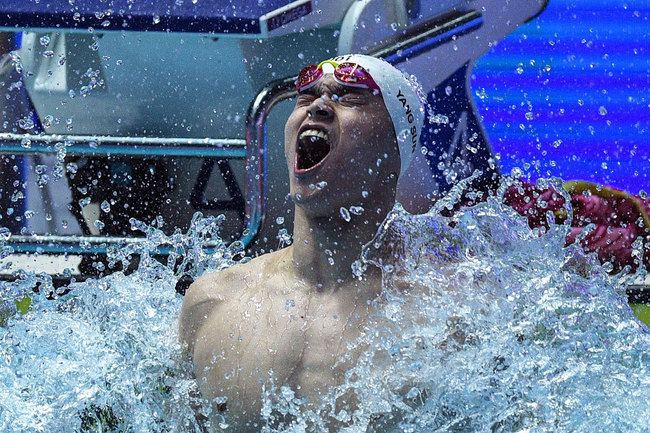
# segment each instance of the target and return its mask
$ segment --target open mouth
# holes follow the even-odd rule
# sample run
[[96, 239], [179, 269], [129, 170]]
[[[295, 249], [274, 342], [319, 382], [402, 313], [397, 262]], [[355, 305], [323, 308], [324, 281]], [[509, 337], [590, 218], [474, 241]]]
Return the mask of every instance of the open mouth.
[[318, 165], [330, 152], [330, 147], [329, 136], [325, 131], [314, 129], [308, 129], [299, 134], [297, 148], [297, 156], [296, 167], [298, 172], [308, 171]]

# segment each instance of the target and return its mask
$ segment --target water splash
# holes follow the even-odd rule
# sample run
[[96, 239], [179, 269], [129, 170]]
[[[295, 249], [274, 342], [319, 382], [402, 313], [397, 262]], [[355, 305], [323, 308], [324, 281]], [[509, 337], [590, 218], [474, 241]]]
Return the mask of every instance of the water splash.
[[[350, 345], [350, 352], [362, 353], [341, 385], [331, 388], [319, 407], [309, 406], [284, 384], [267, 386], [262, 414], [265, 432], [343, 431], [456, 432], [551, 432], [640, 431], [650, 415], [649, 332], [632, 314], [622, 295], [627, 277], [610, 274], [578, 246], [564, 247], [568, 226], [550, 223], [548, 230], [531, 230], [521, 216], [494, 199], [447, 217], [440, 216], [458, 200], [458, 191], [425, 215], [413, 216], [396, 206], [377, 235], [365, 248], [357, 272], [365, 266], [380, 266], [384, 273], [383, 294], [364, 335]], [[182, 300], [174, 291], [175, 282], [186, 273], [193, 277], [230, 266], [241, 258], [242, 245], [228, 246], [217, 236], [222, 217], [206, 218], [196, 215], [188, 232], [166, 235], [157, 228], [133, 221], [133, 227], [146, 233], [147, 242], [112, 249], [108, 265], [120, 262], [127, 266], [135, 255], [141, 256], [139, 267], [129, 276], [119, 272], [100, 279], [70, 284], [70, 291], [53, 288], [50, 277], [22, 272], [14, 283], [2, 283], [0, 295], [0, 371], [0, 431], [73, 432], [127, 431], [132, 432], [200, 432], [199, 420], [211, 411], [199, 395], [177, 343], [176, 322]], [[166, 264], [152, 258], [164, 248], [169, 255]], [[227, 420], [213, 428], [228, 431]], [[26, 294], [33, 300], [25, 306]]]
[[[210, 410], [199, 397], [196, 384], [189, 374], [189, 365], [182, 358], [177, 339], [176, 323], [182, 299], [175, 291], [175, 284], [183, 274], [195, 275], [231, 265], [241, 254], [241, 245], [227, 246], [216, 236], [222, 218], [204, 218], [196, 215], [188, 232], [167, 236], [159, 230], [134, 221], [134, 227], [143, 229], [148, 239], [143, 244], [125, 246], [110, 252], [110, 261], [127, 264], [137, 254], [141, 256], [139, 268], [129, 275], [118, 272], [103, 278], [73, 283], [67, 288], [54, 289], [50, 276], [20, 272], [15, 282], [0, 282], [0, 432], [169, 432], [173, 431], [200, 432], [197, 419]], [[171, 249], [167, 265], [155, 260], [152, 256], [163, 248]], [[27, 296], [32, 305], [26, 308], [18, 302]]]
[[494, 199], [446, 218], [439, 215], [442, 208], [416, 217], [396, 207], [377, 236], [364, 250], [363, 263], [383, 268], [384, 292], [364, 336], [350, 347], [350, 354], [361, 347], [362, 355], [346, 376], [345, 384], [331, 389], [320, 408], [307, 410], [287, 387], [271, 387], [266, 403], [267, 431], [301, 432], [330, 430], [333, 423], [344, 432], [388, 431], [411, 432], [544, 432], [641, 431], [650, 413], [650, 376], [650, 333], [631, 312], [623, 295], [629, 276], [608, 274], [593, 255], [586, 255], [578, 245], [564, 247], [568, 226], [551, 224], [550, 230], [530, 230], [524, 218]]

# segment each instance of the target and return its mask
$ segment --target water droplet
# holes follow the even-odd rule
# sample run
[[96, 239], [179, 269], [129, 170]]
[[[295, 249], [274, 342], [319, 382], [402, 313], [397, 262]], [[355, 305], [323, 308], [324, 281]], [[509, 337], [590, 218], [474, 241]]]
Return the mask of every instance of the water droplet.
[[79, 200], [78, 203], [81, 208], [82, 208], [86, 206], [91, 203], [91, 199], [90, 197], [86, 197], [84, 198]]
[[452, 94], [452, 87], [450, 86], [446, 86], [445, 89], [445, 93], [448, 97], [449, 96]]
[[153, 23], [155, 24], [159, 24], [161, 20], [160, 17], [161, 16], [155, 15], [153, 17]]
[[276, 218], [276, 223], [279, 224], [283, 224], [284, 222], [284, 217], [279, 216], [279, 217]]
[[562, 144], [562, 140], [560, 139], [553, 141], [553, 147], [557, 148]]
[[374, 18], [374, 21], [377, 23], [381, 22], [381, 16], [378, 14], [376, 14]]
[[519, 178], [523, 176], [524, 174], [522, 170], [518, 167], [514, 167], [511, 171], [511, 176], [514, 178]]
[[48, 169], [47, 165], [37, 165], [35, 168], [35, 172], [37, 176], [37, 185], [39, 188], [43, 188], [49, 181], [49, 177], [47, 173], [47, 169]]
[[517, 74], [522, 74], [524, 70], [523, 69], [521, 66], [518, 66], [516, 69]]
[[285, 311], [289, 311], [291, 308], [295, 307], [295, 301], [291, 299], [292, 300], [287, 300], [285, 303]]
[[278, 231], [277, 239], [279, 240], [280, 247], [283, 247], [292, 243], [292, 239], [291, 236], [285, 228], [283, 228]]
[[584, 105], [584, 101], [581, 99], [579, 99], [578, 102], [579, 105], [582, 106]]
[[413, 399], [419, 396], [420, 392], [419, 388], [415, 387], [414, 387], [409, 390], [410, 391], [406, 394], [406, 398], [411, 399]]
[[345, 207], [341, 207], [340, 210], [340, 214], [343, 219], [347, 222], [348, 222], [351, 220], [351, 216], [349, 211]]
[[298, 52], [298, 58], [301, 60], [303, 60], [305, 56], [304, 55], [301, 51], [299, 54]]
[[533, 120], [534, 116], [532, 112], [528, 112], [524, 114], [526, 115], [525, 116], [527, 120]]
[[364, 209], [362, 206], [351, 206], [349, 209], [350, 213], [356, 215], [360, 215], [363, 213]]
[[607, 162], [604, 161], [601, 163], [601, 167], [604, 169], [608, 169], [608, 165]]
[[363, 190], [362, 192], [362, 196], [363, 198], [367, 198], [369, 195], [368, 191]]
[[103, 212], [106, 213], [110, 212], [111, 208], [110, 203], [106, 200], [105, 200], [101, 203], [100, 207]]
[[68, 93], [69, 97], [73, 99], [74, 98], [76, 97], [76, 91], [75, 93], [74, 89], [70, 89]]
[[34, 128], [34, 123], [31, 117], [24, 117], [26, 118], [19, 119], [18, 123], [19, 127], [26, 130], [30, 130]]
[[366, 266], [360, 260], [356, 260], [352, 265], [352, 270], [354, 275], [359, 278], [362, 277], [363, 273], [365, 272]]
[[64, 218], [61, 222], [61, 225], [63, 229], [67, 229], [68, 227], [68, 221], [65, 219]]
[[47, 58], [52, 57], [54, 55], [54, 51], [50, 50], [45, 50], [42, 55]]
[[46, 47], [49, 45], [50, 41], [51, 40], [49, 36], [42, 36], [39, 40], [40, 44], [45, 47]]
[[102, 221], [98, 220], [95, 220], [93, 224], [98, 230], [102, 230], [103, 229], [105, 225]]
[[397, 31], [398, 29], [398, 24], [394, 22], [390, 24], [392, 25], [390, 26], [393, 31]]
[[26, 210], [24, 213], [24, 217], [27, 219], [31, 219], [36, 213], [32, 210]]
[[320, 190], [324, 189], [327, 185], [327, 182], [325, 181], [321, 181], [317, 183], [316, 186], [317, 189]]
[[605, 116], [607, 113], [607, 111], [605, 107], [604, 106], [600, 106], [599, 109], [599, 114], [603, 116]]

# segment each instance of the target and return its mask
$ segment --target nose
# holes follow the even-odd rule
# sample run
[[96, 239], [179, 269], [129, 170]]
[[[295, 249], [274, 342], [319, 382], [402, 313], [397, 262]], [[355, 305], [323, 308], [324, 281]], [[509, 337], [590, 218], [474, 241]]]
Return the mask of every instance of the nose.
[[318, 98], [314, 100], [308, 108], [307, 112], [308, 116], [314, 119], [318, 119], [325, 120], [333, 117], [333, 112], [332, 108], [329, 103], [325, 100], [326, 96], [325, 98]]

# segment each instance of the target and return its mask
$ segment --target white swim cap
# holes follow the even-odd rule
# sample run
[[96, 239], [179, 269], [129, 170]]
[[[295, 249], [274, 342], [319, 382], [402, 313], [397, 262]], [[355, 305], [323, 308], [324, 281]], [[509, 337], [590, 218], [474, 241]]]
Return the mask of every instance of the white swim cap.
[[368, 72], [380, 88], [383, 100], [392, 121], [399, 149], [401, 161], [400, 176], [406, 171], [416, 150], [423, 125], [424, 109], [420, 98], [414, 84], [409, 81], [402, 72], [384, 60], [363, 54], [352, 54], [335, 57], [329, 60], [337, 63], [350, 62], [359, 64]]

